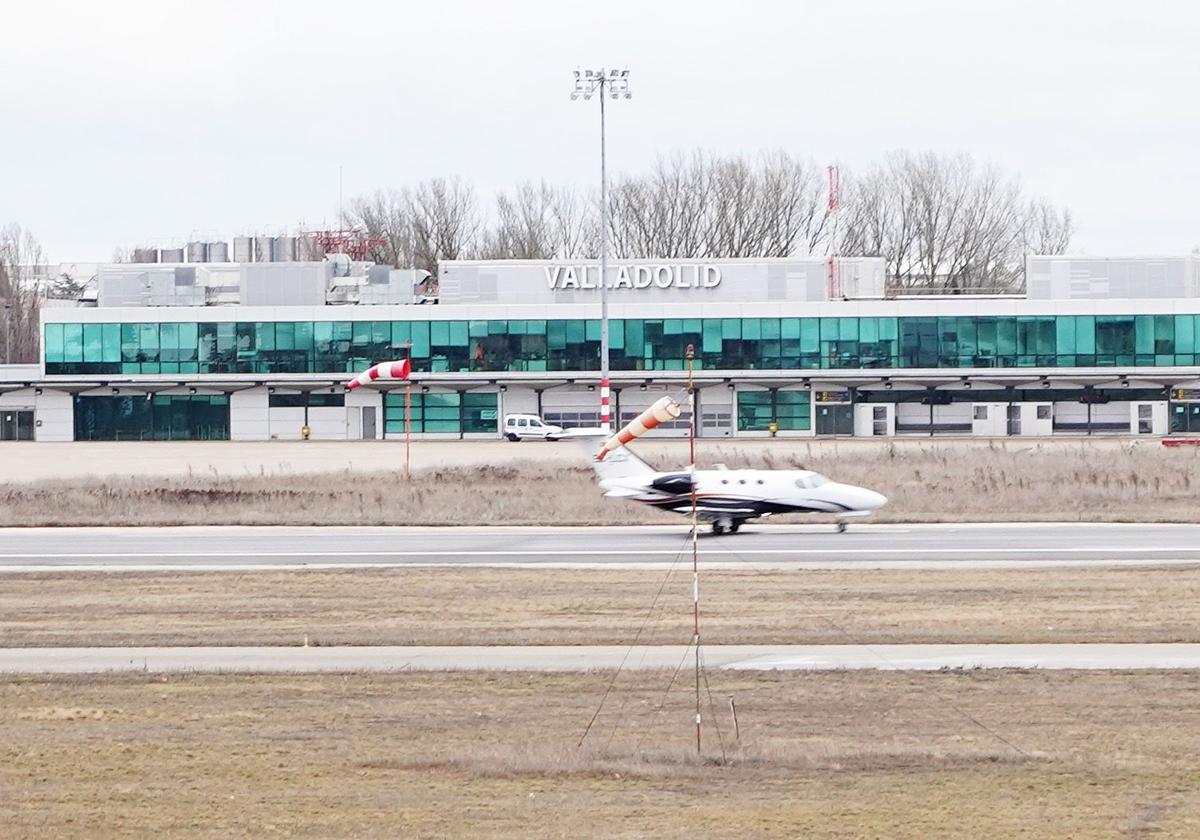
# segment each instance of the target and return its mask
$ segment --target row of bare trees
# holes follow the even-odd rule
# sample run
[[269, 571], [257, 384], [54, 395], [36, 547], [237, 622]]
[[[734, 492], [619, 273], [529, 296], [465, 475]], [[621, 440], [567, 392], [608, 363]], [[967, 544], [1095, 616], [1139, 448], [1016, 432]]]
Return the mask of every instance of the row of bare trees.
[[[661, 157], [647, 173], [617, 178], [609, 193], [611, 253], [618, 257], [713, 258], [810, 255], [883, 256], [893, 285], [900, 290], [991, 291], [1018, 289], [1023, 281], [1023, 256], [1027, 253], [1062, 253], [1069, 245], [1073, 226], [1069, 212], [1041, 199], [1029, 199], [1015, 177], [965, 156], [897, 153], [860, 173], [842, 172], [839, 209], [830, 213], [825, 169], [805, 158], [778, 151], [751, 158], [694, 153]], [[384, 241], [373, 256], [380, 262], [435, 271], [441, 259], [541, 259], [595, 256], [600, 248], [597, 196], [543, 182], [527, 182], [497, 196], [493, 213], [485, 213], [472, 186], [458, 179], [436, 178], [401, 190], [379, 191], [354, 200], [347, 221]]]
[[15, 224], [0, 226], [0, 363], [32, 363], [37, 361], [39, 347], [38, 334], [40, 305], [44, 294], [42, 272], [38, 269], [45, 266], [44, 254], [38, 240], [28, 231]]
[[853, 256], [879, 256], [885, 259], [890, 282], [899, 290], [934, 290], [946, 292], [1017, 290], [1023, 286], [1024, 254], [1062, 254], [1070, 244], [1072, 225], [1070, 213], [1042, 199], [1028, 199], [1016, 179], [989, 165], [981, 165], [966, 155], [951, 156], [896, 154], [850, 181], [839, 218], [837, 253]]

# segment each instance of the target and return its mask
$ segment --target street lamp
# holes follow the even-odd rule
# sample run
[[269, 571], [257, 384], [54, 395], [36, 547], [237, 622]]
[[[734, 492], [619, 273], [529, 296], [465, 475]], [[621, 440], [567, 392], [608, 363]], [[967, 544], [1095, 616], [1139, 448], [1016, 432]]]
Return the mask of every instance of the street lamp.
[[574, 87], [570, 95], [572, 100], [582, 99], [590, 100], [594, 94], [599, 97], [600, 111], [601, 208], [600, 275], [599, 281], [601, 306], [601, 392], [600, 425], [604, 432], [611, 432], [609, 376], [609, 334], [607, 288], [608, 212], [605, 128], [605, 103], [606, 95], [614, 99], [631, 99], [628, 78], [630, 72], [626, 69], [574, 70]]

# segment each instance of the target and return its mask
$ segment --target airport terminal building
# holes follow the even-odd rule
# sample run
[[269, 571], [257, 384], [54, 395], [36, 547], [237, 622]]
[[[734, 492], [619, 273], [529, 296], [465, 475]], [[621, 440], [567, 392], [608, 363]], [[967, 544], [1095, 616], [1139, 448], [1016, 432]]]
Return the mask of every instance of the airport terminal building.
[[[614, 414], [624, 422], [665, 394], [682, 397], [688, 345], [694, 347], [700, 435], [704, 438], [778, 436], [1154, 435], [1200, 433], [1200, 257], [1155, 259], [1028, 257], [1028, 293], [1020, 296], [886, 296], [884, 261], [875, 258], [617, 261], [607, 273]], [[580, 261], [445, 262], [439, 268], [436, 297], [428, 294], [423, 273], [357, 263], [336, 255], [323, 261], [267, 263], [156, 263], [100, 266], [84, 300], [75, 306], [42, 309], [42, 357], [37, 365], [0, 367], [0, 440], [299, 440], [306, 426], [312, 439], [380, 439], [404, 434], [404, 387], [399, 383], [347, 392], [344, 382], [371, 364], [412, 354], [411, 421], [414, 435], [444, 438], [497, 438], [506, 413], [534, 413], [563, 426], [597, 423], [600, 343], [598, 265]], [[687, 416], [661, 432], [686, 435]]]

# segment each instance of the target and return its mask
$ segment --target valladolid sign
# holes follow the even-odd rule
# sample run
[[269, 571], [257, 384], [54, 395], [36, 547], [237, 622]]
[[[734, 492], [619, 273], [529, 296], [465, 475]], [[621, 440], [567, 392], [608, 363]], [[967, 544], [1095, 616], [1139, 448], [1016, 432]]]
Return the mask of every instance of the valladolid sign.
[[[721, 267], [714, 264], [663, 264], [621, 264], [609, 266], [607, 284], [608, 289], [646, 289], [650, 288], [711, 289], [720, 285], [722, 278]], [[598, 289], [600, 280], [599, 265], [544, 265], [545, 277], [550, 290], [584, 289]]]

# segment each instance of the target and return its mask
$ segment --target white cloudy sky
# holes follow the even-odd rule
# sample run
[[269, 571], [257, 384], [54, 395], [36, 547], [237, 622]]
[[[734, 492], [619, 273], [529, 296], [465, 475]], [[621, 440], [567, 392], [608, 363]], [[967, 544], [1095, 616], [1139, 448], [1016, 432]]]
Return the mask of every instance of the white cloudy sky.
[[854, 169], [896, 149], [966, 151], [1019, 173], [1028, 190], [1070, 207], [1077, 220], [1076, 250], [1092, 253], [1183, 253], [1200, 242], [1200, 6], [1190, 2], [942, 0], [718, 3], [695, 0], [337, 2], [114, 0], [102, 3], [0, 0], [0, 223], [16, 221], [35, 232], [54, 261], [107, 259], [115, 246], [333, 221], [342, 167], [345, 196], [437, 175], [461, 175], [487, 196], [526, 177], [588, 185], [596, 179], [596, 104], [568, 100], [572, 68], [600, 64], [629, 66], [636, 96], [610, 111], [610, 161], [616, 170], [637, 170], [663, 152], [697, 146], [724, 153], [782, 147]]

